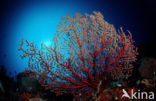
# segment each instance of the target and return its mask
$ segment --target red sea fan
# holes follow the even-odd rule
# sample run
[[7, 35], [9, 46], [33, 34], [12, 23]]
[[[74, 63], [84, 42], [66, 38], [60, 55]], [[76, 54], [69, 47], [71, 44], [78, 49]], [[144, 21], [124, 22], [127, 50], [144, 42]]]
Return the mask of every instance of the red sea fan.
[[24, 48], [25, 44], [23, 40], [21, 42], [19, 51], [23, 52], [22, 58], [27, 57], [29, 58], [27, 70], [30, 70], [33, 75], [38, 78], [42, 85], [54, 92], [59, 94], [66, 93], [71, 93], [76, 96], [82, 96], [86, 94], [90, 96], [95, 96], [100, 92], [99, 87], [103, 86], [108, 75], [110, 75], [114, 78], [127, 78], [131, 73], [133, 68], [132, 63], [136, 60], [137, 50], [134, 45], [131, 34], [128, 30], [128, 35], [121, 29], [117, 31], [114, 26], [105, 21], [103, 15], [99, 12], [94, 12], [94, 15], [85, 14], [85, 16], [76, 13], [74, 18], [68, 15], [62, 18], [62, 22], [58, 26], [57, 32], [54, 38], [54, 46], [49, 47], [42, 44], [40, 46], [36, 46], [33, 41], [32, 43], [26, 41], [26, 49]]

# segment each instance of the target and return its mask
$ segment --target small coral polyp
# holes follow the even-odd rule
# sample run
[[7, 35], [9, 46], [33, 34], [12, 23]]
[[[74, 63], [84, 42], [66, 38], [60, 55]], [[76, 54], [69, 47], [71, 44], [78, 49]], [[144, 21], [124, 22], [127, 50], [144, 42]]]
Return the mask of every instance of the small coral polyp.
[[[69, 93], [73, 94], [77, 99], [81, 96], [88, 94], [88, 96], [93, 96], [96, 100], [96, 94], [100, 93], [102, 89], [99, 89], [105, 82], [106, 79], [110, 74], [113, 79], [120, 78], [124, 78], [131, 75], [130, 74], [133, 68], [132, 63], [136, 61], [137, 50], [135, 46], [132, 38], [132, 34], [127, 30], [127, 36], [121, 27], [117, 32], [114, 26], [105, 21], [103, 15], [99, 12], [94, 12], [93, 16], [88, 14], [82, 15], [76, 13], [74, 17], [70, 17], [69, 15], [62, 17], [62, 21], [59, 23], [56, 34], [54, 38], [54, 46], [48, 46], [44, 45], [38, 46], [33, 43], [26, 41], [26, 44], [22, 39], [19, 50], [23, 52], [22, 58], [25, 57], [29, 57], [28, 66], [26, 73], [30, 73], [31, 72], [34, 77], [38, 76], [38, 78], [42, 85], [50, 89], [58, 94]], [[22, 48], [25, 43], [27, 46], [26, 48]]]

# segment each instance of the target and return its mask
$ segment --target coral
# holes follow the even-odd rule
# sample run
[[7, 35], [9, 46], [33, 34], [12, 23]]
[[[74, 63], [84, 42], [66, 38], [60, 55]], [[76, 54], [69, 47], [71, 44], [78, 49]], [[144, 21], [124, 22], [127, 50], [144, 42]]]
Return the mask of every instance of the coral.
[[[56, 27], [58, 27], [56, 35], [53, 40], [54, 40], [54, 46], [47, 46], [42, 44], [39, 46], [35, 45], [34, 42], [28, 42], [26, 39], [26, 45], [24, 40], [21, 41], [19, 51], [23, 52], [22, 58], [29, 58], [28, 64], [28, 68], [26, 69], [25, 73], [31, 73], [34, 77], [38, 78], [42, 85], [54, 92], [58, 94], [68, 93], [72, 93], [75, 97], [75, 98], [80, 99], [81, 96], [88, 95], [88, 99], [91, 96], [96, 99], [96, 95], [101, 92], [99, 89], [105, 84], [106, 79], [111, 76], [112, 79], [121, 78], [127, 78], [131, 73], [133, 68], [132, 63], [136, 60], [137, 50], [133, 44], [132, 35], [128, 30], [128, 35], [121, 29], [117, 31], [115, 30], [114, 26], [105, 21], [103, 15], [99, 12], [94, 12], [94, 15], [85, 14], [85, 16], [76, 13], [74, 18], [68, 15], [62, 18], [62, 22]], [[22, 47], [26, 46], [26, 48]]]
[[23, 100], [24, 98], [24, 101], [29, 101], [29, 99], [31, 96], [31, 94], [26, 92], [24, 92], [22, 96], [21, 96]]

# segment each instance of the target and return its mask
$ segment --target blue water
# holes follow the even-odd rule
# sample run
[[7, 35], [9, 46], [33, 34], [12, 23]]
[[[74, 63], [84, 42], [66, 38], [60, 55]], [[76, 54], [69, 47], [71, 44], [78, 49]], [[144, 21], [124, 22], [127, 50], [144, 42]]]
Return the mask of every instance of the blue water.
[[[98, 9], [92, 4], [87, 3], [89, 2], [83, 3], [75, 2], [69, 3], [71, 2], [51, 2], [45, 3], [42, 2], [38, 3], [29, 3], [25, 4], [23, 7], [17, 7], [15, 11], [9, 15], [11, 16], [9, 17], [8, 18], [9, 22], [5, 28], [5, 32], [6, 34], [4, 38], [0, 38], [2, 39], [3, 47], [4, 48], [0, 50], [2, 55], [1, 56], [1, 60], [0, 64], [4, 64], [7, 69], [7, 71], [12, 72], [16, 71], [18, 73], [24, 71], [27, 66], [27, 60], [25, 59], [22, 60], [20, 57], [21, 52], [18, 51], [19, 45], [18, 45], [22, 39], [28, 40], [30, 42], [35, 41], [35, 44], [39, 45], [40, 43], [44, 43], [45, 45], [49, 45], [51, 44], [51, 40], [57, 29], [57, 26], [61, 20], [61, 17], [66, 16], [66, 14], [70, 14], [68, 15], [73, 16], [75, 15], [73, 14], [77, 12], [82, 14], [87, 13], [91, 14], [93, 10], [94, 12]], [[100, 11], [100, 10], [101, 9], [97, 10]], [[4, 56], [5, 53], [5, 58]]]

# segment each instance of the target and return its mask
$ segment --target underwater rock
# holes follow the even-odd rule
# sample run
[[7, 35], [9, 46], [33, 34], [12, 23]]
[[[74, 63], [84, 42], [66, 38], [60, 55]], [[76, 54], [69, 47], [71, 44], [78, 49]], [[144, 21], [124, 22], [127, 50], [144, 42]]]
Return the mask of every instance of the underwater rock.
[[156, 72], [156, 59], [154, 58], [143, 58], [139, 69], [140, 75], [144, 78], [148, 79], [152, 79], [154, 76]]
[[35, 98], [30, 98], [29, 101], [48, 101], [46, 100], [41, 99], [43, 98], [38, 97], [33, 97]]
[[18, 84], [19, 87], [21, 92], [25, 91], [30, 92], [36, 92], [37, 93], [39, 86], [38, 80], [34, 78], [30, 78], [30, 75], [29, 74], [21, 73], [17, 76]]
[[1, 81], [0, 83], [0, 92], [5, 93], [5, 91], [3, 87]]

